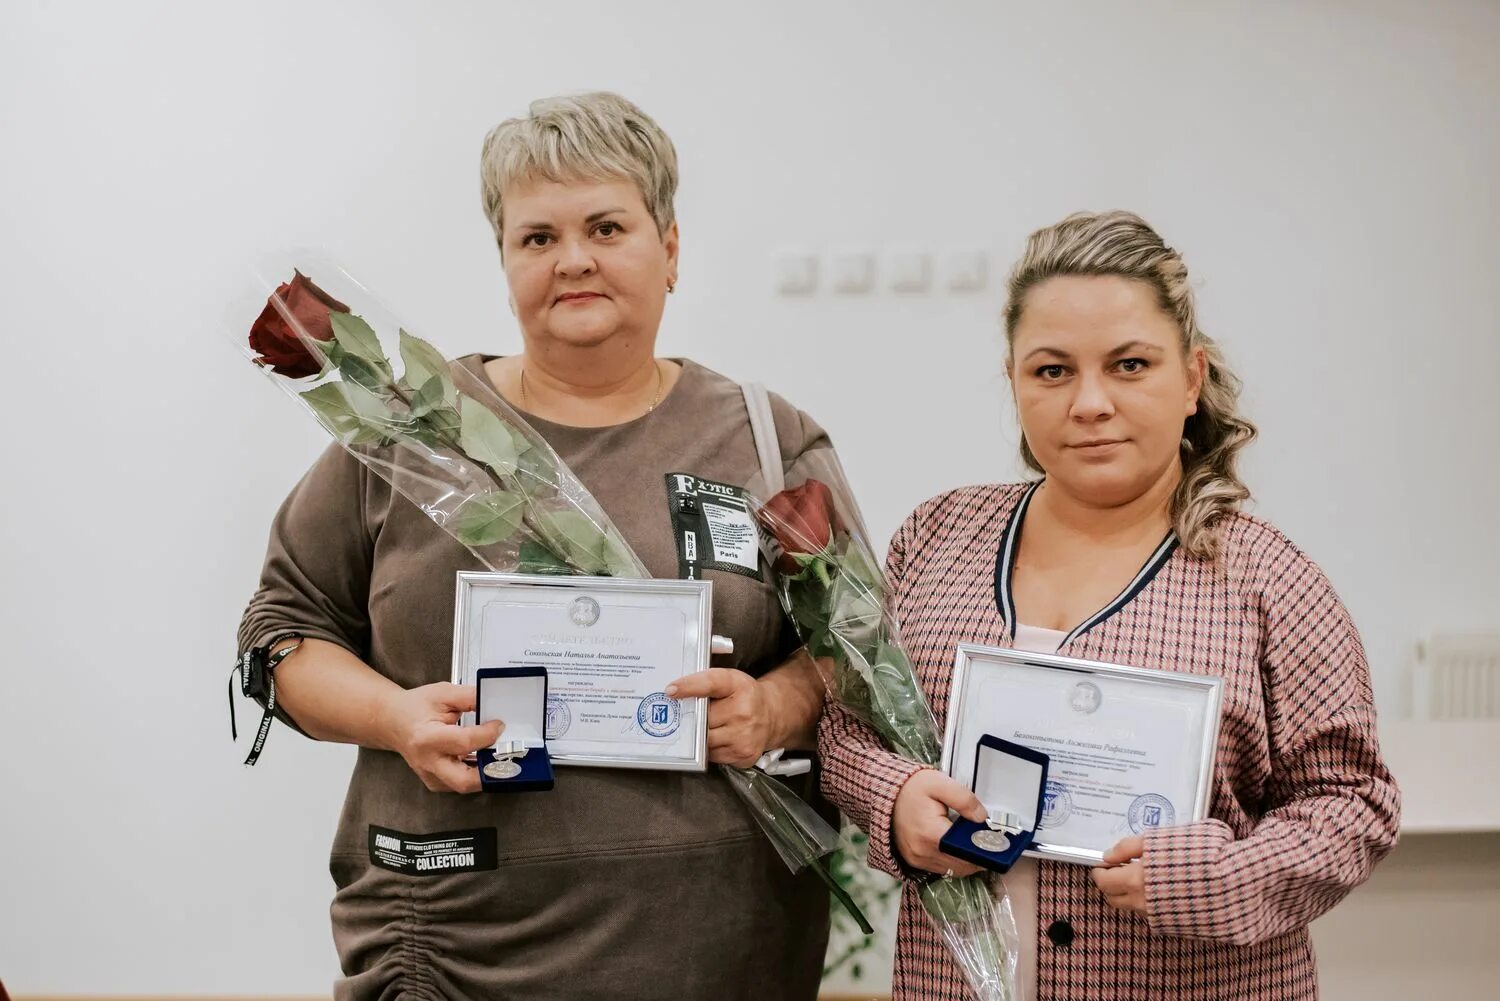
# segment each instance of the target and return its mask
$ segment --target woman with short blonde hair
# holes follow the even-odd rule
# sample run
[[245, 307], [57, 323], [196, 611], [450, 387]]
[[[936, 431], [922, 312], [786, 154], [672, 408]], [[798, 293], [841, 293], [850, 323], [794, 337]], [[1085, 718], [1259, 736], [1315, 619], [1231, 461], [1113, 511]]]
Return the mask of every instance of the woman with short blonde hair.
[[[332, 855], [334, 936], [345, 976], [335, 988], [340, 1000], [409, 998], [814, 999], [828, 932], [828, 894], [812, 873], [791, 874], [717, 769], [706, 774], [579, 767], [565, 769], [551, 792], [485, 797], [463, 753], [495, 742], [498, 723], [464, 730], [455, 721], [474, 706], [474, 688], [449, 685], [455, 573], [482, 567], [423, 514], [342, 449], [334, 446], [296, 487], [276, 518], [261, 583], [239, 629], [241, 650], [302, 644], [276, 668], [282, 716], [316, 738], [360, 745]], [[812, 747], [823, 691], [804, 660], [754, 546], [735, 545], [735, 524], [709, 532], [692, 493], [705, 485], [732, 496], [763, 468], [761, 456], [788, 467], [830, 442], [813, 419], [773, 394], [759, 445], [741, 385], [692, 361], [656, 357], [657, 327], [678, 277], [677, 156], [666, 134], [641, 110], [617, 95], [600, 93], [536, 101], [528, 115], [501, 123], [485, 139], [480, 167], [483, 208], [496, 236], [524, 350], [506, 357], [471, 355], [456, 362], [491, 381], [590, 489], [654, 577], [713, 580], [713, 630], [735, 640], [733, 655], [666, 688], [668, 698], [708, 697], [709, 760], [749, 767], [768, 749]], [[393, 844], [464, 844], [476, 850], [427, 875], [398, 871], [376, 848], [376, 830]], [[746, 513], [742, 538], [756, 538]]]
[[676, 222], [674, 202], [679, 177], [675, 147], [655, 122], [630, 102], [616, 94], [599, 92], [535, 100], [527, 117], [506, 120], [490, 131], [483, 144], [480, 164], [481, 190], [485, 213], [499, 239], [504, 229], [504, 193], [520, 181], [541, 180], [562, 183], [583, 180], [625, 179], [634, 184], [660, 235], [665, 236]]

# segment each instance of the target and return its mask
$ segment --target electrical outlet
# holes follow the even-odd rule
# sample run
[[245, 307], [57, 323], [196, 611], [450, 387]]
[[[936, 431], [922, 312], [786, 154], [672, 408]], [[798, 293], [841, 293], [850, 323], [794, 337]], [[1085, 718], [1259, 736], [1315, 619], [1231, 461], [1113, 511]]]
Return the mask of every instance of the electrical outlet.
[[830, 274], [831, 286], [835, 292], [846, 294], [866, 294], [873, 290], [875, 283], [875, 258], [873, 253], [861, 251], [839, 253], [832, 256]]
[[802, 251], [787, 250], [776, 253], [773, 258], [775, 289], [782, 295], [809, 295], [816, 291], [818, 270], [816, 256]]
[[987, 255], [981, 251], [964, 251], [947, 254], [944, 259], [942, 270], [942, 283], [949, 291], [962, 292], [980, 291], [985, 288], [987, 281]]
[[930, 255], [922, 252], [897, 252], [890, 255], [888, 278], [890, 290], [907, 293], [926, 292], [931, 286], [931, 272]]

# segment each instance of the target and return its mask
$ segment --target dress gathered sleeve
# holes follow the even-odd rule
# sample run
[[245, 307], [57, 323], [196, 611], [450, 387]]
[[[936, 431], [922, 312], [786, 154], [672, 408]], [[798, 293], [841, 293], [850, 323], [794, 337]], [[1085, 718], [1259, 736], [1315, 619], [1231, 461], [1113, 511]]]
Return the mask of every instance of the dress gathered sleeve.
[[[236, 636], [240, 652], [264, 646], [290, 634], [329, 641], [367, 660], [370, 635], [368, 600], [374, 546], [365, 516], [365, 466], [336, 443], [328, 447], [284, 501], [273, 522], [259, 584], [242, 617]], [[296, 725], [278, 706], [277, 713], [288, 724]]]

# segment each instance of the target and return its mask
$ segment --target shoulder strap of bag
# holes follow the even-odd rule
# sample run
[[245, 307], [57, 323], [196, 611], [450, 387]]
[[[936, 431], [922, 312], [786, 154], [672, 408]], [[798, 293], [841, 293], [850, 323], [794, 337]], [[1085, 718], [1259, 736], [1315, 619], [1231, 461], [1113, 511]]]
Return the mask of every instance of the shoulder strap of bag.
[[[768, 393], [760, 383], [740, 383], [743, 393], [763, 478], [767, 497], [780, 492], [785, 486], [781, 452]], [[783, 759], [784, 747], [765, 752], [755, 766], [769, 775], [791, 776], [807, 773], [811, 767], [811, 759], [806, 757]]]
[[743, 393], [767, 495], [771, 496], [783, 490], [785, 485], [782, 463], [782, 456], [768, 393], [763, 385], [756, 383], [740, 383]]

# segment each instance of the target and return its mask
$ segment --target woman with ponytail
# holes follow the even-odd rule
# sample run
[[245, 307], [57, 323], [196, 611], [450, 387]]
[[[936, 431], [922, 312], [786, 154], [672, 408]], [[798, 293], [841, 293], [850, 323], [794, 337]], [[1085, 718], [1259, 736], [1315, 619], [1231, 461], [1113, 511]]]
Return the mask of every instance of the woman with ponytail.
[[[1135, 214], [1077, 214], [1032, 235], [1008, 282], [1006, 365], [1022, 428], [1021, 452], [1035, 482], [958, 488], [919, 505], [891, 542], [887, 571], [906, 643], [938, 720], [945, 716], [955, 644], [973, 642], [1223, 678], [1223, 703], [1208, 819], [1150, 829], [1118, 842], [1099, 868], [1023, 859], [1004, 878], [1019, 926], [1021, 997], [1051, 1000], [1188, 998], [1313, 999], [1318, 988], [1307, 926], [1364, 879], [1397, 839], [1400, 795], [1377, 750], [1374, 702], [1363, 648], [1350, 617], [1320, 569], [1273, 526], [1238, 509], [1250, 492], [1236, 473], [1236, 457], [1256, 431], [1237, 411], [1239, 385], [1216, 344], [1200, 328], [1183, 258]], [[949, 777], [889, 755], [865, 726], [830, 704], [819, 733], [825, 793], [870, 833], [870, 863], [896, 876], [967, 875], [976, 869], [939, 851], [950, 808], [977, 820], [985, 812], [972, 793]], [[964, 999], [963, 977], [927, 923], [909, 883], [898, 930], [895, 999]]]

